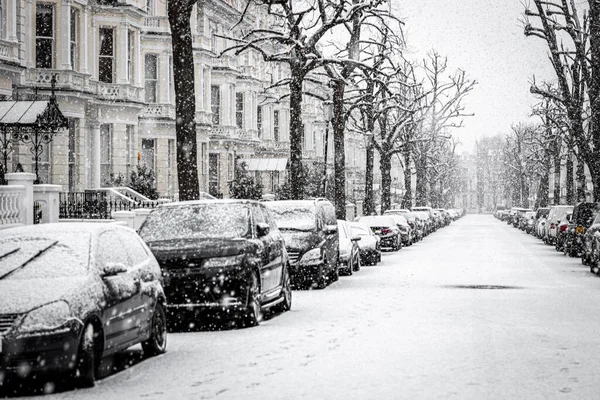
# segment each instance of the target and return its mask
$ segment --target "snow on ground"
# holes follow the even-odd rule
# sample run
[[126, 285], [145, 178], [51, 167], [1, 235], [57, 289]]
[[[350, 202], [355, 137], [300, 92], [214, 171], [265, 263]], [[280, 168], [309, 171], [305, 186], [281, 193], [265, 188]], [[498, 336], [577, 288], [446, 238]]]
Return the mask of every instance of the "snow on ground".
[[[265, 321], [257, 328], [212, 332], [170, 333], [167, 355], [140, 361], [137, 347], [114, 359], [121, 366], [132, 360], [133, 366], [101, 379], [93, 389], [62, 392], [45, 398], [87, 399], [133, 398], [224, 399], [392, 399], [573, 398], [596, 398], [600, 384], [595, 372], [600, 369], [600, 338], [600, 322], [596, 311], [600, 305], [600, 278], [594, 276], [576, 259], [567, 258], [532, 237], [489, 216], [475, 215], [465, 217], [413, 246], [394, 253], [385, 253], [379, 266], [367, 267], [321, 291], [295, 291], [292, 311]], [[518, 288], [493, 290], [456, 288], [452, 285], [504, 285]]]

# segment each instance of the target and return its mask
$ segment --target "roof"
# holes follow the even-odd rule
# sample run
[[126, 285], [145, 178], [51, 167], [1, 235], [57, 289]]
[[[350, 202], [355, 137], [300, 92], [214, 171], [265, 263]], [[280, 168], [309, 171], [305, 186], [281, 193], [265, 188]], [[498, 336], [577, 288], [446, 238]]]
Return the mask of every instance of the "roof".
[[30, 101], [26, 100], [16, 101], [0, 101], [0, 127], [32, 127], [39, 126], [45, 129], [51, 128], [52, 129], [64, 128], [68, 126], [68, 121], [61, 113], [54, 98], [47, 100], [40, 100]]

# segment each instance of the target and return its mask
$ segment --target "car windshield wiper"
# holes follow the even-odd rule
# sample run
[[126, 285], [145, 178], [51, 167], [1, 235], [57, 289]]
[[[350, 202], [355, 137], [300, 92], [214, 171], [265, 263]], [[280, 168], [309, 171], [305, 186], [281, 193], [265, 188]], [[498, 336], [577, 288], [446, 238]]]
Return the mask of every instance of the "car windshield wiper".
[[278, 229], [285, 231], [296, 231], [309, 232], [313, 230], [309, 228], [305, 228], [287, 227], [281, 227]]
[[0, 256], [0, 260], [1, 260], [6, 257], [17, 252], [22, 249], [19, 247], [5, 253], [1, 255]]
[[11, 275], [15, 272], [23, 268], [30, 263], [36, 259], [48, 250], [54, 246], [58, 243], [58, 240], [53, 242], [49, 245], [35, 253], [35, 254], [20, 265], [4, 274], [0, 276], [0, 280], [1, 280]]

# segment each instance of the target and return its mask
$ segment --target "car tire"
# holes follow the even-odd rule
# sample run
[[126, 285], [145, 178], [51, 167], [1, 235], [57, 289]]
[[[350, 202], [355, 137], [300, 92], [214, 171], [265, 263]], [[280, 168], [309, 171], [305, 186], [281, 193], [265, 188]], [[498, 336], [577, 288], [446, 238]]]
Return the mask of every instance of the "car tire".
[[339, 273], [339, 266], [337, 265], [334, 267], [333, 267], [329, 274], [329, 281], [330, 283], [337, 282], [339, 279], [340, 274]]
[[324, 269], [325, 269], [326, 261], [321, 265], [320, 266], [316, 276], [314, 280], [314, 287], [315, 285], [317, 289], [325, 289], [327, 286], [327, 277], [326, 277]]
[[76, 358], [76, 364], [73, 373], [73, 379], [76, 387], [81, 388], [89, 388], [95, 385], [96, 376], [99, 363], [98, 356], [97, 342], [95, 339], [96, 333], [92, 323], [87, 323], [83, 328], [79, 346]]
[[382, 258], [381, 253], [380, 251], [377, 256], [377, 263], [381, 262]]
[[254, 272], [251, 277], [251, 281], [248, 290], [248, 304], [241, 317], [241, 323], [242, 327], [251, 327], [259, 325], [261, 318], [261, 309], [259, 299], [259, 295], [260, 291], [258, 274]]
[[289, 274], [286, 267], [284, 270], [284, 272], [281, 295], [282, 301], [274, 307], [275, 311], [282, 312], [286, 312], [290, 310], [292, 305], [292, 295], [291, 282]]
[[167, 320], [165, 311], [163, 306], [161, 303], [157, 303], [152, 316], [151, 334], [149, 338], [141, 343], [142, 348], [146, 357], [150, 357], [165, 353], [167, 345]]
[[354, 261], [353, 266], [354, 271], [360, 271], [361, 265], [360, 257], [358, 255], [355, 259], [355, 263]]

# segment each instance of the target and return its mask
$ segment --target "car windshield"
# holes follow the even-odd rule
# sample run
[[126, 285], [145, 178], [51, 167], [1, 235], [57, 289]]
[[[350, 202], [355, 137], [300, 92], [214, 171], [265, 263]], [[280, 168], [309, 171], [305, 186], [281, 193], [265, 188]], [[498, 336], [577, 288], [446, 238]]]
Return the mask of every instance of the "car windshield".
[[228, 204], [210, 203], [208, 204], [199, 204], [163, 207], [158, 208], [150, 214], [139, 232], [141, 237], [147, 242], [169, 240], [188, 239], [223, 238], [248, 238], [251, 234], [249, 210], [248, 206], [244, 204]]
[[273, 216], [280, 230], [293, 230], [308, 231], [316, 229], [316, 212], [314, 207], [293, 207], [281, 204], [270, 205], [269, 206], [273, 212]]
[[62, 232], [54, 235], [19, 234], [11, 235], [0, 239], [0, 280], [19, 279], [23, 280], [34, 279], [51, 279], [85, 275], [88, 271], [91, 236], [86, 232]]

